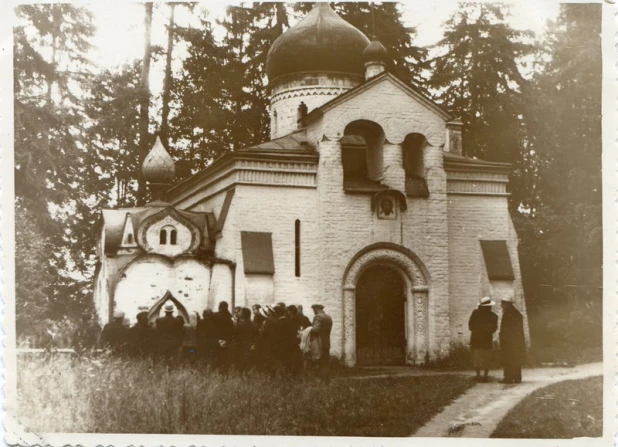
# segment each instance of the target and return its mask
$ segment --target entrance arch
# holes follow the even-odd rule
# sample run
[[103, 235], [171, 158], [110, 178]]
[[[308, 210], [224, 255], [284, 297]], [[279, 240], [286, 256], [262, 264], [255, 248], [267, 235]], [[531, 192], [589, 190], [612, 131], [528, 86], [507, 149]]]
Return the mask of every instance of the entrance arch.
[[[343, 325], [342, 350], [346, 365], [366, 364], [366, 357], [358, 358], [357, 354], [366, 355], [362, 351], [367, 349], [367, 345], [360, 345], [357, 352], [357, 342], [365, 342], [363, 336], [359, 333], [367, 329], [358, 326], [365, 324], [363, 307], [368, 283], [374, 283], [369, 289], [379, 290], [368, 294], [375, 294], [381, 289], [389, 288], [380, 285], [380, 280], [374, 280], [377, 274], [387, 275], [384, 280], [397, 281], [399, 285], [395, 285], [391, 304], [393, 309], [386, 312], [397, 322], [403, 313], [405, 341], [400, 340], [398, 346], [395, 342], [395, 331], [387, 336], [392, 338], [393, 357], [389, 362], [387, 354], [367, 354], [382, 364], [395, 364], [394, 350], [404, 346], [403, 360], [399, 359], [396, 363], [422, 364], [426, 361], [429, 334], [428, 307], [429, 275], [424, 265], [416, 255], [405, 247], [391, 243], [377, 243], [364, 248], [353, 257], [345, 271], [342, 282], [343, 304]], [[397, 287], [403, 288], [403, 310], [399, 307], [399, 317], [396, 313], [397, 305], [396, 293]], [[388, 343], [384, 341], [384, 347]]]

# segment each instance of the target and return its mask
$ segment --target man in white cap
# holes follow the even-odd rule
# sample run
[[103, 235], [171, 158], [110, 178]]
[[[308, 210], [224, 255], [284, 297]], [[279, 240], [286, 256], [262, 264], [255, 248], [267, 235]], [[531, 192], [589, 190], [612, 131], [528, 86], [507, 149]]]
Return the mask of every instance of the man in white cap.
[[508, 384], [521, 383], [521, 367], [525, 363], [526, 355], [526, 349], [523, 324], [523, 315], [514, 307], [513, 297], [506, 297], [501, 300], [502, 316], [499, 335], [504, 373], [504, 379], [500, 382]]
[[[495, 304], [490, 297], [485, 297], [480, 300], [477, 308], [472, 313], [469, 320], [469, 330], [471, 331], [470, 346], [472, 354], [472, 359], [476, 374], [476, 380], [482, 382], [489, 382], [488, 374], [491, 367], [491, 362], [493, 342], [493, 333], [497, 330], [498, 324], [498, 316], [492, 310], [492, 306]], [[481, 370], [485, 372], [481, 378]]]
[[169, 303], [164, 306], [165, 316], [157, 318], [155, 325], [158, 340], [159, 356], [168, 360], [176, 359], [183, 337], [183, 323], [178, 319], [173, 316], [174, 308], [173, 304]]
[[113, 315], [113, 320], [105, 325], [101, 334], [100, 340], [100, 344], [103, 349], [110, 349], [113, 353], [118, 354], [123, 353], [128, 342], [128, 328], [123, 323], [125, 313], [116, 309]]

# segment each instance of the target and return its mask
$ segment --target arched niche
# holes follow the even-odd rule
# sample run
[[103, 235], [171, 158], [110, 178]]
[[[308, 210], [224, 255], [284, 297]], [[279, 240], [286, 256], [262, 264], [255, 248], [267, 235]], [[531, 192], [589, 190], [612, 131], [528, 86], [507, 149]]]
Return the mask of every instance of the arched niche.
[[211, 274], [211, 267], [196, 258], [188, 257], [181, 257], [173, 259], [160, 255], [148, 254], [137, 257], [123, 268], [113, 289], [113, 297], [114, 309], [124, 311], [131, 322], [135, 321], [138, 312], [151, 309], [169, 292], [176, 300], [181, 303], [188, 313], [195, 311], [200, 313], [207, 307], [208, 303]]
[[342, 160], [344, 175], [344, 183], [346, 180], [360, 180], [367, 179], [373, 182], [378, 182], [383, 178], [384, 164], [384, 157], [383, 150], [385, 139], [384, 131], [380, 125], [372, 121], [366, 120], [355, 120], [348, 123], [345, 127], [343, 131], [344, 136], [341, 140]]

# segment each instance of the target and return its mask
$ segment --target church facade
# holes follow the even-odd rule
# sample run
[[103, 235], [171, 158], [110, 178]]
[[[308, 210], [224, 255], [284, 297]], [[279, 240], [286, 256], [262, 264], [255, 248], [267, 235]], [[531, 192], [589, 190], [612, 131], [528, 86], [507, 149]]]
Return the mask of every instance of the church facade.
[[142, 208], [103, 210], [95, 300], [100, 319], [106, 322], [114, 310], [123, 310], [131, 320], [144, 309], [155, 319], [166, 302], [173, 301], [181, 315], [214, 307], [226, 300], [232, 307], [278, 303], [309, 305], [321, 302], [334, 321], [330, 351], [350, 365], [422, 364], [447, 354], [453, 345], [468, 343], [468, 317], [483, 296], [512, 298], [525, 317], [525, 306], [517, 251], [518, 241], [507, 206], [508, 165], [463, 157], [461, 122], [385, 69], [386, 49], [340, 18], [327, 3], [318, 3], [304, 19], [280, 36], [269, 51], [267, 65], [270, 95], [271, 141], [223, 155], [203, 171], [171, 187], [175, 165], [159, 140], [144, 162], [143, 174], [158, 199]]

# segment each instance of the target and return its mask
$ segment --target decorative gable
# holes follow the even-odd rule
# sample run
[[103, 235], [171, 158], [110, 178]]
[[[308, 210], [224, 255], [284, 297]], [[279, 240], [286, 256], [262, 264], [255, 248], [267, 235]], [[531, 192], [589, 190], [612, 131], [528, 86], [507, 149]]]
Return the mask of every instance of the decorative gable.
[[120, 245], [121, 248], [136, 248], [138, 247], [135, 234], [131, 213], [127, 213], [126, 215], [124, 227]]
[[198, 227], [188, 219], [182, 216], [179, 212], [169, 206], [158, 213], [148, 217], [142, 222], [138, 230], [137, 241], [141, 248], [148, 253], [160, 254], [169, 257], [176, 257], [183, 254], [195, 252], [199, 248], [201, 239], [201, 233]]

